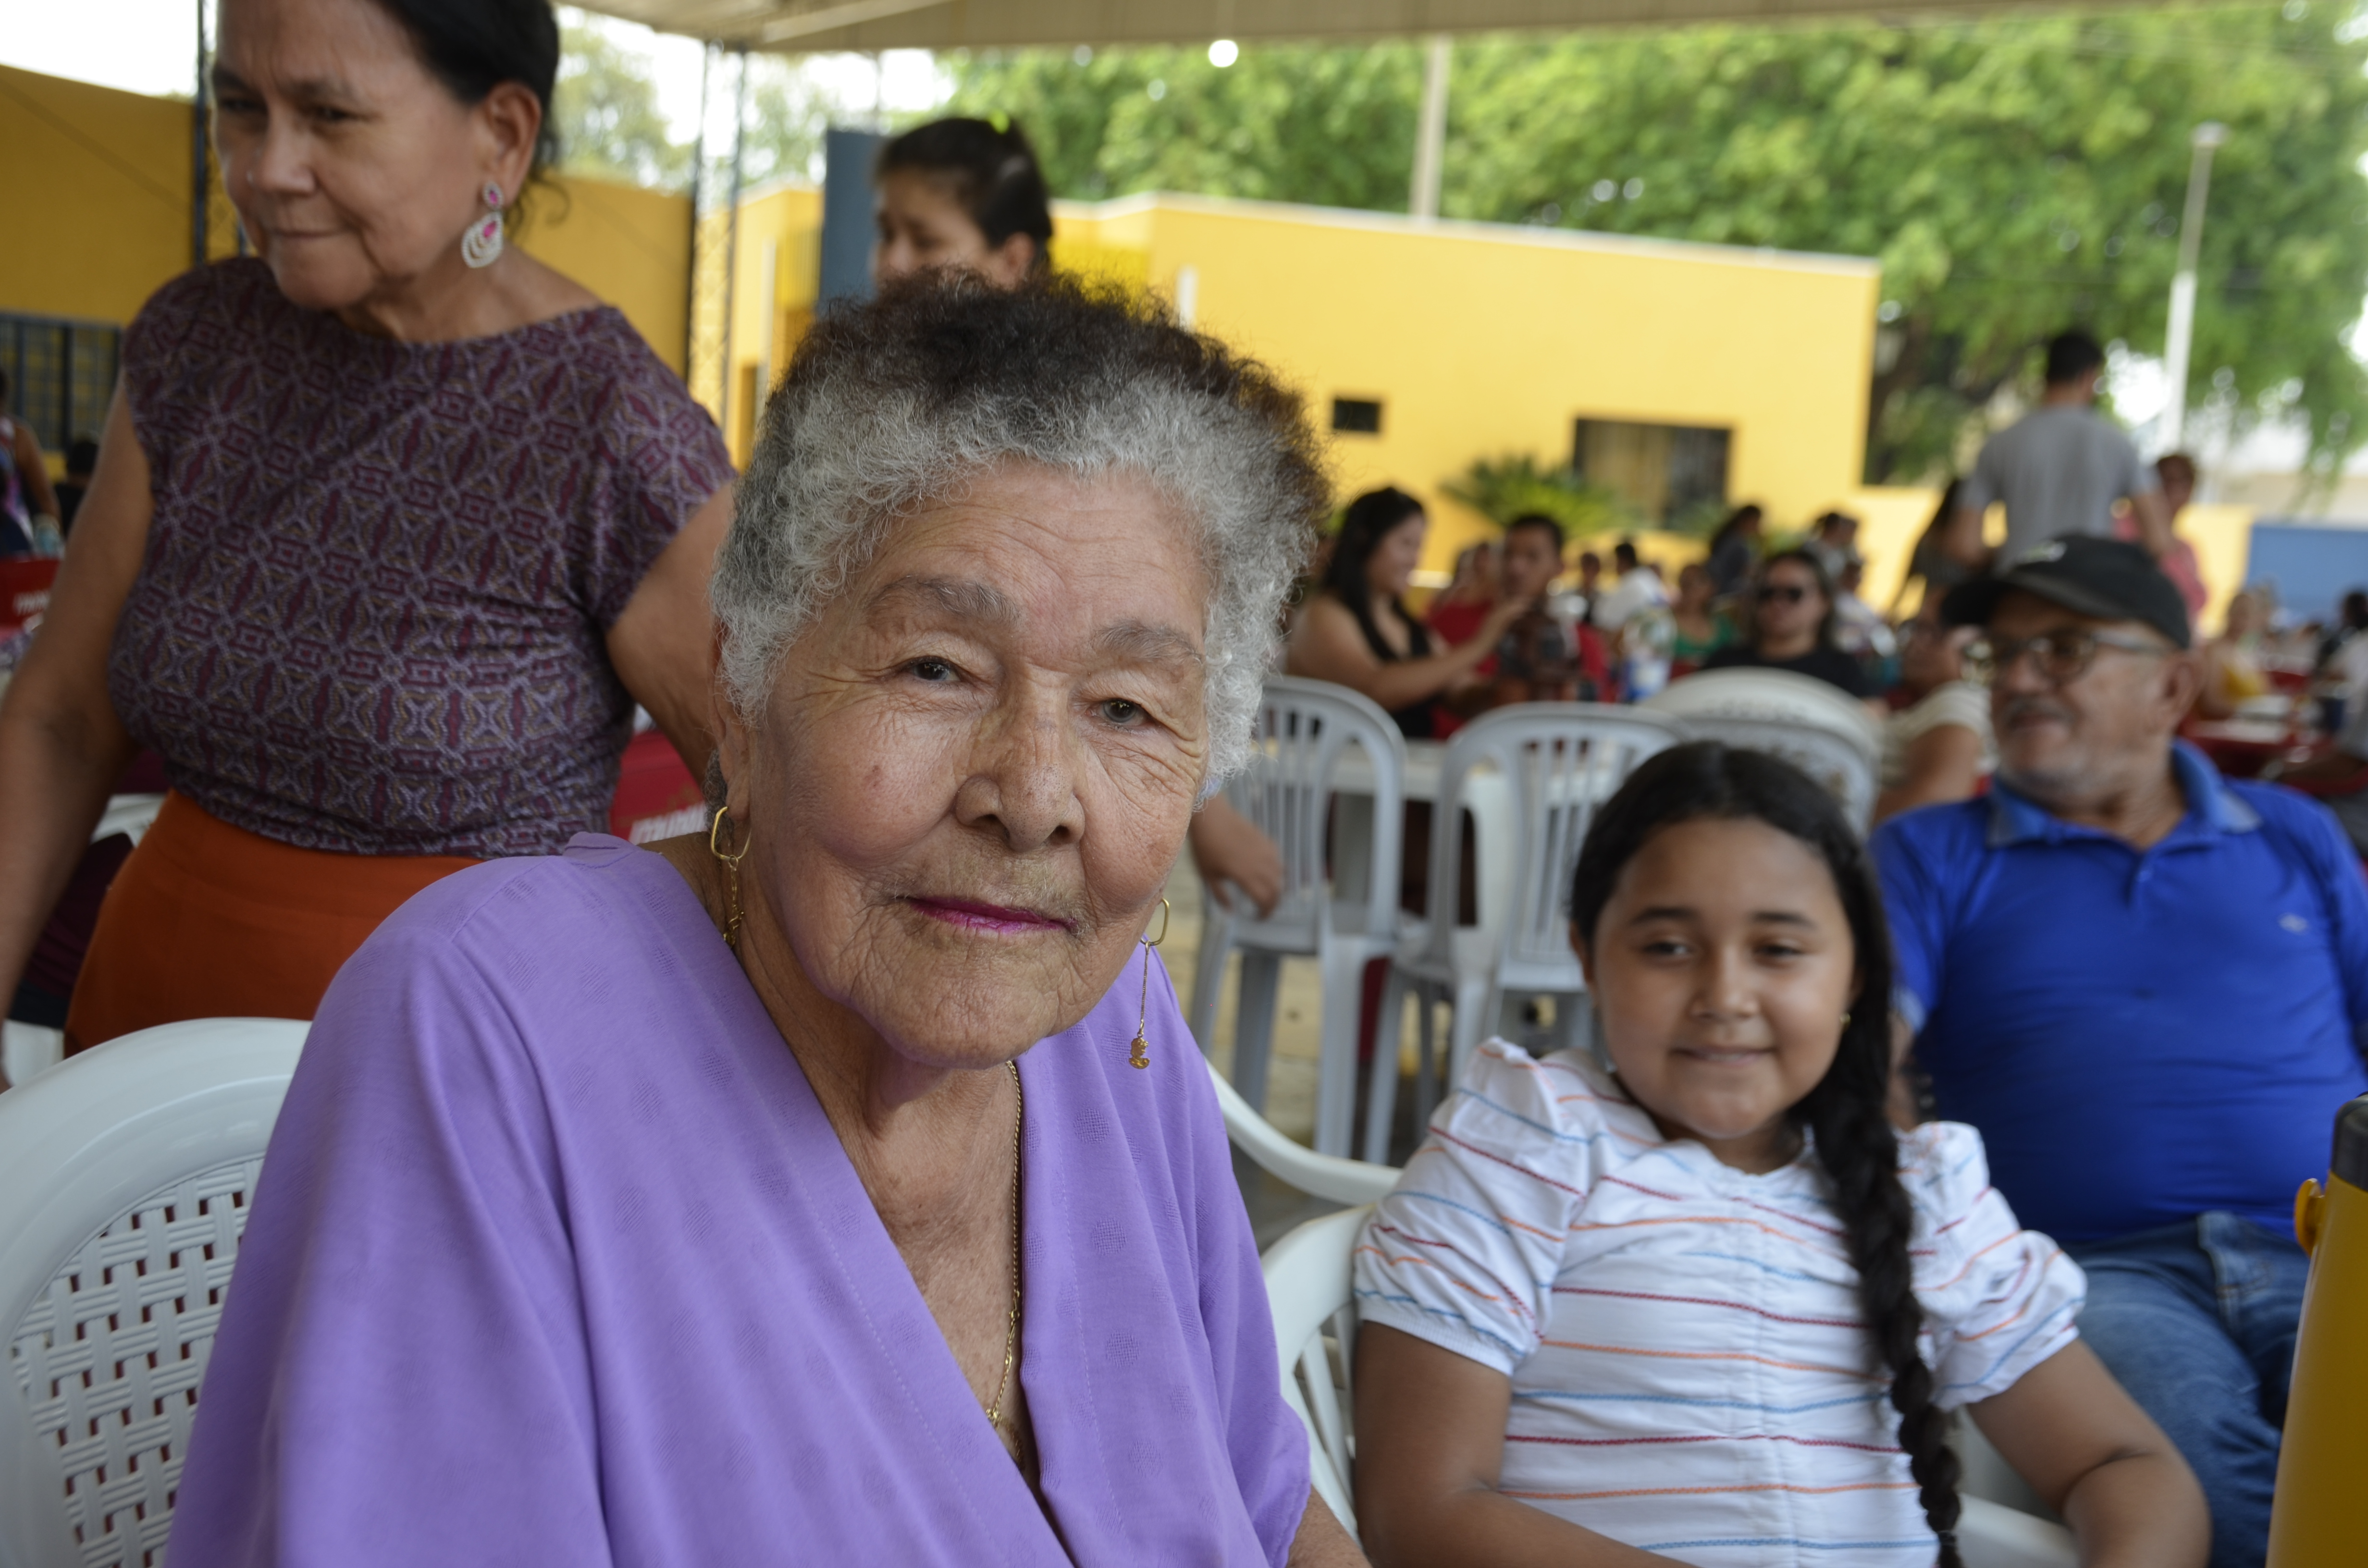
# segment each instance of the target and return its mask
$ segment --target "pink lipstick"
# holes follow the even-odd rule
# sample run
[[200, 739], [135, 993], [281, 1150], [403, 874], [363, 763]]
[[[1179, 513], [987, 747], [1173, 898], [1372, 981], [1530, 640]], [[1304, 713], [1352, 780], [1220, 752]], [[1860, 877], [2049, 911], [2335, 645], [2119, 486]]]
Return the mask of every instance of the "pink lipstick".
[[914, 897], [908, 901], [926, 915], [961, 928], [996, 935], [1022, 935], [1071, 929], [1069, 922], [1028, 910], [954, 898]]

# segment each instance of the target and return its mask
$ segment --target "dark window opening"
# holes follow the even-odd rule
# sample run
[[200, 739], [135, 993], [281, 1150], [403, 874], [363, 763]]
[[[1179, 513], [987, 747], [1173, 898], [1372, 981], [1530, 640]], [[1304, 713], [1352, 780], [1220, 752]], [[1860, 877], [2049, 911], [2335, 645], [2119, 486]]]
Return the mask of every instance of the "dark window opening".
[[117, 326], [51, 317], [0, 313], [0, 366], [11, 380], [10, 414], [32, 429], [44, 450], [63, 451], [77, 437], [97, 437], [103, 428], [117, 374], [122, 333]]
[[1612, 492], [1653, 524], [1682, 527], [1725, 507], [1731, 434], [1727, 428], [1682, 426], [1583, 418], [1576, 420], [1572, 466], [1578, 478]]
[[1331, 428], [1336, 432], [1378, 435], [1381, 431], [1383, 405], [1380, 401], [1335, 397], [1333, 401]]

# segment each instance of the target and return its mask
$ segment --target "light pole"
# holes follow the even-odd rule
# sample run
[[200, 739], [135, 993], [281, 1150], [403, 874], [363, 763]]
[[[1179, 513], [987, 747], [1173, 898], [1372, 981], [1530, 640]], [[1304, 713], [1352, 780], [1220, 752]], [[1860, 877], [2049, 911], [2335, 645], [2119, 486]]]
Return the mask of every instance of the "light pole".
[[2166, 452], [2179, 449], [2183, 434], [2184, 400], [2189, 371], [2197, 288], [2197, 266], [2214, 152], [2228, 138], [2226, 125], [2208, 121], [2195, 126], [2191, 138], [2192, 155], [2176, 269], [2170, 290], [2165, 358], [2169, 395], [2161, 425], [2161, 440]]
[[1417, 144], [1410, 189], [1409, 212], [1418, 220], [1436, 219], [1439, 210], [1452, 40], [1449, 34], [1437, 34], [1427, 41], [1425, 77], [1419, 112]]

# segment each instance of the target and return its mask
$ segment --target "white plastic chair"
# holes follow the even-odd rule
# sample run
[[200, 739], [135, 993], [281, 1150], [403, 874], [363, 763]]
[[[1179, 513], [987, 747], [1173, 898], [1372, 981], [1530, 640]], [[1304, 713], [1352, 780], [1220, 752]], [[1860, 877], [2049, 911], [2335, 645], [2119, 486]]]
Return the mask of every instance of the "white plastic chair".
[[1353, 1538], [1358, 1533], [1352, 1498], [1353, 1431], [1349, 1381], [1356, 1325], [1350, 1263], [1357, 1239], [1372, 1208], [1370, 1203], [1304, 1222], [1273, 1244], [1261, 1258], [1285, 1398], [1308, 1429], [1313, 1486]]
[[6, 1376], [0, 1376], [0, 1563], [9, 1568], [132, 1568], [162, 1558], [196, 1402], [265, 1149], [309, 1026], [282, 1019], [206, 1019], [154, 1028], [110, 1041], [0, 1096], [0, 1331], [7, 1348]]
[[1689, 739], [1714, 739], [1735, 746], [1766, 752], [1795, 765], [1835, 794], [1860, 829], [1871, 823], [1879, 778], [1882, 736], [1876, 720], [1861, 703], [1827, 683], [1789, 671], [1740, 668], [1702, 671], [1676, 682], [1638, 706], [1676, 722]]
[[1370, 1204], [1390, 1190], [1399, 1175], [1397, 1168], [1313, 1152], [1282, 1134], [1248, 1105], [1211, 1062], [1209, 1069], [1231, 1143], [1259, 1167], [1293, 1188], [1338, 1204]]
[[[1497, 709], [1456, 732], [1443, 761], [1431, 835], [1426, 921], [1395, 956], [1383, 994], [1373, 1070], [1369, 1083], [1364, 1153], [1368, 1162], [1385, 1163], [1396, 1095], [1398, 1021], [1408, 993], [1420, 1000], [1417, 1121], [1428, 1119], [1434, 1085], [1431, 1003], [1443, 999], [1452, 1006], [1447, 1082], [1457, 1082], [1479, 1040], [1499, 1028], [1508, 998], [1554, 995], [1563, 1045], [1575, 1044], [1586, 983], [1569, 944], [1566, 898], [1577, 858], [1596, 812], [1643, 760], [1685, 738], [1672, 723], [1634, 709], [1576, 703], [1537, 703]], [[1458, 926], [1463, 846], [1459, 814], [1468, 807], [1474, 812], [1478, 852], [1493, 868], [1477, 878], [1482, 892], [1477, 927]]]
[[119, 833], [127, 835], [136, 846], [159, 814], [165, 796], [156, 792], [112, 795], [90, 836], [93, 843]]
[[[1211, 1050], [1226, 958], [1238, 948], [1242, 955], [1232, 1080], [1251, 1109], [1263, 1109], [1282, 959], [1310, 955], [1319, 961], [1322, 1004], [1315, 1149], [1345, 1156], [1351, 1140], [1362, 969], [1371, 960], [1389, 954], [1395, 943], [1406, 752], [1401, 733], [1383, 711], [1360, 693], [1326, 683], [1277, 676], [1267, 680], [1248, 767], [1225, 786], [1225, 798], [1278, 846], [1285, 868], [1282, 896], [1267, 918], [1247, 908], [1228, 911], [1208, 892], [1188, 1021], [1204, 1051]], [[1372, 786], [1370, 796], [1338, 797], [1336, 775], [1351, 744], [1365, 754]], [[1340, 841], [1338, 871], [1362, 867], [1362, 887], [1327, 874], [1327, 852], [1335, 836]]]
[[[1352, 1509], [1353, 1414], [1350, 1377], [1357, 1324], [1353, 1293], [1352, 1255], [1371, 1205], [1317, 1218], [1292, 1230], [1267, 1251], [1261, 1261], [1286, 1400], [1308, 1429], [1313, 1485], [1352, 1535], [1358, 1531]], [[1987, 1471], [1977, 1462], [1987, 1444], [1973, 1451], [1957, 1533], [1966, 1568], [2075, 1568], [2078, 1557], [2067, 1529], [1975, 1493]], [[1995, 1466], [2018, 1485], [2021, 1481], [1998, 1460]]]

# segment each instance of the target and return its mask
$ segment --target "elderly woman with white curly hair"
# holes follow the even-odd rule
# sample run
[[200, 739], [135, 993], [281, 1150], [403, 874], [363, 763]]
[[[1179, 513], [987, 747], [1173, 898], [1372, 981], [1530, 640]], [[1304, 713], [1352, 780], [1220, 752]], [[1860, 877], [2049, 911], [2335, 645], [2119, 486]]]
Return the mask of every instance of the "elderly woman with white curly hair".
[[1144, 937], [1197, 802], [1243, 756], [1281, 606], [1328, 494], [1298, 402], [1260, 369], [1143, 307], [1053, 281], [1010, 293], [960, 281], [913, 286], [818, 324], [775, 397], [714, 577], [719, 810], [711, 834], [641, 850], [605, 836], [461, 872], [411, 901], [366, 944], [330, 988], [275, 1133], [205, 1384], [171, 1542], [176, 1568], [222, 1563], [1268, 1563], [1362, 1561], [1310, 1489], [1304, 1434], [1283, 1399], [1257, 1260], [1206, 1073]]

